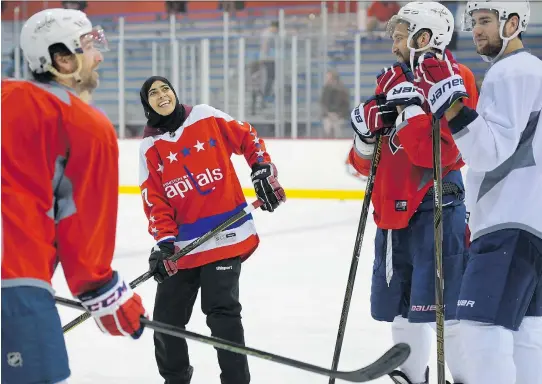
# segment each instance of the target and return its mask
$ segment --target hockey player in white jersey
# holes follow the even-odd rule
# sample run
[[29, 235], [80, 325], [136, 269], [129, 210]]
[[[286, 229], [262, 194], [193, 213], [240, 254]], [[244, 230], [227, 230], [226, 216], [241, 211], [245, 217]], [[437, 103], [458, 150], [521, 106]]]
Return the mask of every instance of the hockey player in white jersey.
[[491, 65], [485, 77], [476, 111], [464, 106], [459, 95], [465, 91], [463, 84], [450, 71], [449, 63], [432, 59], [420, 64], [424, 79], [434, 84], [428, 95], [433, 113], [445, 116], [468, 168], [466, 187], [467, 208], [470, 212], [471, 245], [468, 262], [462, 283], [457, 312], [463, 348], [469, 357], [465, 368], [466, 384], [542, 384], [542, 378], [542, 79], [542, 61], [523, 48], [520, 34], [527, 30], [530, 14], [529, 1], [496, 2], [492, 1], [472, 1], [467, 4], [464, 17], [464, 29], [472, 32], [477, 52]]

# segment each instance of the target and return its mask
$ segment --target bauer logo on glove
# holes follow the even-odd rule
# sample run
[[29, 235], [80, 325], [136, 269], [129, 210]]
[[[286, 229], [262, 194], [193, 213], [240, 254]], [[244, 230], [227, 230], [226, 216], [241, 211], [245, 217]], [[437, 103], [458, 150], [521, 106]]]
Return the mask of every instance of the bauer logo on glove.
[[429, 95], [428, 95], [431, 107], [432, 108], [436, 105], [442, 105], [445, 101], [453, 96], [453, 92], [457, 92], [457, 90], [465, 90], [464, 83], [463, 79], [459, 75], [455, 75], [451, 77], [438, 83], [433, 87], [429, 90]]
[[458, 100], [468, 96], [463, 80], [459, 74], [458, 65], [453, 65], [446, 54], [444, 60], [440, 60], [432, 53], [427, 53], [420, 57], [418, 66], [416, 70], [417, 78], [417, 85], [426, 93], [431, 112], [437, 119], [441, 119], [446, 111]]
[[417, 92], [417, 88], [412, 84], [407, 82], [408, 83], [405, 83], [401, 86], [395, 87], [390, 91], [392, 91], [391, 95], [393, 96], [397, 96], [403, 94], [409, 94], [413, 92]]

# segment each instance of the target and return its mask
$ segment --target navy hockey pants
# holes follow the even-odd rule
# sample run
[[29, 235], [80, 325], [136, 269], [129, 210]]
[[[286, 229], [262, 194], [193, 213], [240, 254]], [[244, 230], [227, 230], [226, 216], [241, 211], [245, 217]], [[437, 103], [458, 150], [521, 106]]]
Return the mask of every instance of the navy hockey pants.
[[1, 317], [2, 357], [2, 384], [26, 384], [35, 383], [52, 384], [67, 379], [70, 375], [67, 353], [60, 320], [52, 293], [46, 289], [32, 286], [17, 286], [15, 287], [2, 287], [1, 291], [2, 309]]
[[[435, 269], [433, 211], [426, 210], [415, 213], [411, 219], [407, 228], [396, 230], [377, 230], [375, 242], [375, 255], [371, 291], [371, 313], [373, 318], [380, 321], [392, 322], [396, 316], [400, 315], [412, 322], [435, 322]], [[455, 319], [457, 302], [467, 253], [465, 240], [466, 222], [466, 208], [462, 202], [457, 205], [444, 206], [443, 211], [443, 263], [445, 320]], [[393, 265], [393, 274], [389, 280], [390, 265]]]
[[513, 330], [517, 330], [525, 316], [542, 316], [542, 239], [528, 232], [518, 229], [504, 229], [481, 236], [473, 241], [469, 250], [469, 258], [464, 275], [458, 302], [457, 315], [459, 319], [475, 321], [497, 325]]

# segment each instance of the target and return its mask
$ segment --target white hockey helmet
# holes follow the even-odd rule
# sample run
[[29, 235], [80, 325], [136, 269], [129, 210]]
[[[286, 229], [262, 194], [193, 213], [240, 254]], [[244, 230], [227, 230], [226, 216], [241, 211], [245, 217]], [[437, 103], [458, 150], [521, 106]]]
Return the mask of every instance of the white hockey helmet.
[[[407, 42], [407, 46], [411, 51], [411, 57], [413, 57], [414, 53], [433, 48], [437, 49], [443, 52], [452, 39], [454, 28], [454, 18], [451, 12], [443, 5], [437, 2], [410, 2], [401, 8], [398, 14], [393, 16], [388, 23], [387, 28], [388, 34], [392, 35], [396, 25], [400, 22], [404, 22], [408, 24], [408, 28], [409, 34]], [[429, 29], [432, 34], [429, 44], [425, 47], [416, 49], [412, 45], [412, 41], [417, 32], [423, 29]]]
[[[490, 62], [495, 60], [500, 57], [505, 50], [509, 41], [516, 37], [522, 32], [526, 31], [530, 17], [530, 6], [528, 0], [504, 1], [481, 0], [479, 1], [468, 1], [464, 13], [462, 21], [462, 30], [467, 31], [472, 31], [474, 23], [472, 15], [474, 11], [481, 10], [488, 10], [496, 12], [499, 23], [499, 31], [500, 37], [503, 41], [503, 45], [501, 50], [497, 56], [493, 58], [483, 55], [481, 55], [485, 61]], [[511, 37], [503, 37], [504, 27], [511, 14], [517, 14], [519, 18], [519, 25], [517, 30]]]
[[45, 73], [51, 68], [53, 63], [49, 51], [49, 47], [55, 44], [61, 43], [65, 45], [68, 50], [73, 53], [83, 53], [83, 47], [88, 41], [92, 41], [97, 49], [101, 51], [107, 51], [107, 41], [102, 29], [99, 27], [93, 28], [91, 22], [84, 13], [78, 10], [56, 8], [41, 11], [31, 16], [26, 22], [21, 30], [20, 41], [20, 45], [24, 56], [31, 70], [37, 73]]

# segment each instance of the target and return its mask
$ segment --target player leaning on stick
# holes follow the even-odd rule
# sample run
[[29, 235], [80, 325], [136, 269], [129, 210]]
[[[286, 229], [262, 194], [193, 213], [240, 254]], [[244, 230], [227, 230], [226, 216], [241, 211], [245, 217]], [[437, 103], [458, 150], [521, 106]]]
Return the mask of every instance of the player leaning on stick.
[[[526, 31], [530, 15], [529, 1], [498, 2], [490, 1], [467, 2], [464, 18], [464, 29], [472, 32], [477, 52], [491, 64], [482, 84], [480, 100], [476, 110], [463, 100], [459, 100], [464, 90], [449, 70], [446, 62], [434, 59], [425, 61], [421, 67], [426, 77], [436, 84], [428, 90], [435, 100], [434, 110], [444, 113], [455, 140], [468, 166], [467, 179], [467, 207], [471, 214], [472, 243], [459, 297], [457, 316], [460, 321], [460, 334], [465, 351], [470, 356], [465, 362], [465, 384], [542, 384], [542, 222], [540, 218], [542, 213], [542, 61], [523, 48], [520, 34]], [[447, 83], [446, 92], [438, 92]]]
[[[374, 218], [378, 228], [375, 241], [375, 257], [371, 291], [371, 312], [374, 320], [392, 322], [393, 342], [407, 342], [413, 350], [409, 358], [391, 377], [397, 383], [427, 383], [427, 369], [432, 337], [431, 327], [435, 321], [435, 266], [433, 226], [432, 135], [432, 117], [425, 97], [426, 89], [418, 89], [413, 75], [418, 59], [426, 55], [432, 56], [450, 53], [443, 51], [452, 38], [454, 19], [448, 9], [436, 2], [408, 3], [389, 21], [388, 30], [393, 42], [392, 50], [398, 61], [389, 68], [385, 68], [377, 78], [376, 95], [352, 111], [352, 126], [356, 133], [349, 159], [360, 173], [367, 174], [375, 147], [375, 134], [383, 135], [382, 152], [376, 175], [373, 194]], [[442, 141], [443, 193], [443, 264], [445, 280], [444, 299], [445, 307], [445, 355], [455, 383], [461, 382], [462, 361], [459, 348], [458, 327], [455, 312], [466, 252], [466, 211], [464, 203], [464, 188], [460, 169], [464, 163], [443, 119]], [[459, 67], [468, 86], [470, 98], [465, 101], [474, 106], [477, 99], [474, 76], [467, 68], [454, 62], [454, 67]]]
[[4, 80], [2, 86], [2, 383], [64, 383], [70, 374], [66, 349], [59, 317], [55, 304], [51, 279], [57, 264], [61, 264], [70, 290], [91, 313], [102, 330], [113, 335], [138, 337], [143, 333], [139, 317], [145, 313], [140, 298], [111, 266], [115, 242], [118, 201], [118, 146], [114, 127], [104, 114], [86, 103], [86, 96], [98, 86], [97, 66], [104, 60], [100, 50], [107, 47], [103, 31], [98, 27], [93, 28], [85, 14], [77, 10], [49, 9], [33, 14], [24, 25], [21, 32], [21, 47], [34, 79], [30, 81]]
[[[180, 103], [170, 82], [165, 78], [154, 76], [144, 82], [140, 92], [141, 100], [148, 121], [141, 147], [140, 180], [144, 209], [149, 221], [149, 231], [157, 243], [151, 252], [149, 262], [158, 284], [153, 316], [155, 320], [184, 328], [190, 319], [197, 294], [201, 286], [201, 307], [213, 336], [244, 344], [244, 332], [241, 319], [241, 305], [239, 301], [239, 280], [242, 264], [257, 248], [259, 240], [250, 214], [176, 262], [164, 260], [191, 242], [245, 208], [247, 204], [230, 157], [234, 154], [243, 155], [252, 169], [252, 178], [258, 198], [263, 202], [262, 209], [272, 212], [285, 200], [284, 191], [278, 182], [276, 169], [255, 129], [248, 123], [235, 120], [227, 114], [203, 103], [192, 107]], [[190, 384], [193, 369], [190, 365], [186, 340], [159, 333], [154, 334], [155, 353], [159, 371], [166, 384]], [[249, 384], [250, 374], [246, 356], [218, 348], [217, 352], [222, 384]]]

